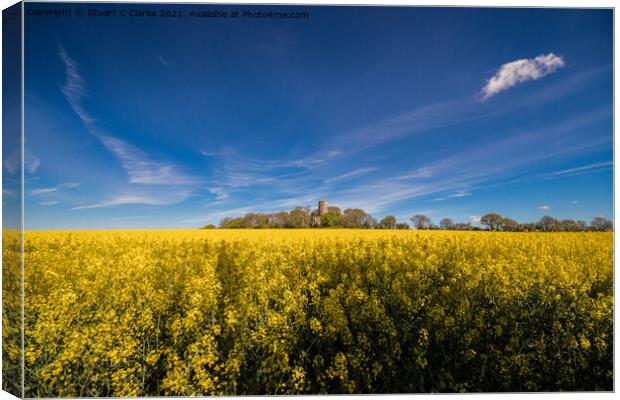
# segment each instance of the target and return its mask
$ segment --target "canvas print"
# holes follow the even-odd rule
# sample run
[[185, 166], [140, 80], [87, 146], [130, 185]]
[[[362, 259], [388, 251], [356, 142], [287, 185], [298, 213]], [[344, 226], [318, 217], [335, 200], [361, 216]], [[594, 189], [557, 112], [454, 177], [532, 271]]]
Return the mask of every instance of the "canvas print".
[[3, 11], [3, 326], [2, 389], [20, 397], [84, 397], [613, 391], [613, 9], [342, 6], [24, 2]]

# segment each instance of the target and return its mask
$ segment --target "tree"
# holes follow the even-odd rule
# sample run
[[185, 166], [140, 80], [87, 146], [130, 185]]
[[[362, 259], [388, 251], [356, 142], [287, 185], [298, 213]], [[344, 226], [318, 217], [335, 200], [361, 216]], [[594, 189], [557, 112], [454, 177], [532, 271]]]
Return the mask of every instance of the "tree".
[[340, 216], [336, 214], [328, 212], [328, 213], [322, 215], [321, 218], [321, 227], [333, 227], [340, 226]]
[[246, 213], [243, 217], [231, 218], [225, 218], [221, 220], [220, 227], [225, 228], [304, 228], [321, 226], [326, 227], [370, 228], [376, 227], [376, 220], [362, 209], [346, 209], [343, 215], [340, 208], [336, 207], [329, 207], [327, 213], [321, 216], [320, 223], [316, 222], [318, 215], [318, 210], [307, 207], [297, 207], [289, 212], [285, 211], [281, 211], [272, 213]]
[[534, 223], [525, 223], [520, 226], [522, 226], [522, 230], [526, 232], [534, 232], [539, 230], [538, 224]]
[[283, 228], [287, 226], [289, 218], [289, 213], [285, 211], [280, 211], [282, 212], [277, 212], [270, 215], [269, 222], [269, 227], [274, 228]]
[[253, 228], [268, 228], [270, 225], [270, 220], [271, 216], [269, 214], [251, 213], [246, 213], [242, 219], [242, 227]]
[[548, 216], [544, 216], [539, 220], [538, 225], [540, 230], [543, 231], [548, 232], [561, 230], [560, 229], [561, 226], [558, 220], [552, 217]]
[[515, 232], [522, 231], [522, 226], [516, 221], [512, 219], [508, 218], [504, 218], [501, 223], [501, 226], [502, 230], [510, 232]]
[[410, 219], [416, 229], [428, 229], [432, 224], [432, 222], [430, 218], [425, 215], [419, 214], [412, 216]]
[[234, 228], [242, 228], [247, 226], [244, 226], [244, 218], [240, 217], [236, 217], [238, 218], [226, 218], [222, 219], [220, 223], [220, 227], [233, 229]]
[[563, 231], [570, 232], [575, 232], [580, 231], [582, 230], [578, 223], [575, 221], [571, 219], [565, 219], [561, 221], [560, 221], [559, 225], [561, 226], [561, 230]]
[[397, 223], [396, 225], [396, 229], [402, 230], [406, 230], [410, 229], [409, 225], [406, 223]]
[[613, 229], [613, 222], [601, 216], [597, 216], [590, 224], [591, 228], [596, 231], [612, 231]]
[[328, 209], [328, 213], [335, 214], [333, 215], [341, 216], [341, 209], [338, 207], [333, 206], [329, 206]]
[[496, 213], [490, 213], [481, 217], [480, 222], [484, 225], [489, 226], [487, 227], [491, 230], [497, 230], [500, 226], [503, 220], [503, 217]]
[[370, 228], [374, 226], [374, 219], [362, 209], [357, 208], [355, 209], [346, 209], [340, 218], [340, 222], [343, 227], [350, 228]]
[[205, 226], [201, 229], [214, 229], [216, 228], [215, 225], [211, 224], [209, 224]]
[[311, 210], [310, 215], [310, 226], [313, 227], [318, 227], [320, 223], [320, 220], [318, 216], [318, 210], [314, 209], [316, 210]]
[[468, 223], [457, 223], [454, 225], [454, 229], [459, 230], [471, 230], [472, 228], [472, 226], [470, 222], [466, 222]]
[[333, 227], [342, 226], [341, 221], [342, 214], [340, 208], [336, 207], [330, 206], [327, 213], [321, 216], [321, 227]]
[[382, 229], [395, 229], [396, 227], [397, 222], [395, 217], [391, 215], [389, 215], [385, 217], [380, 221], [379, 226]]
[[441, 229], [448, 230], [453, 229], [454, 227], [454, 223], [452, 219], [448, 218], [444, 218], [440, 221], [440, 225]]
[[310, 225], [310, 216], [305, 209], [301, 207], [297, 207], [289, 213], [289, 217], [287, 223], [287, 227], [292, 228], [308, 228]]

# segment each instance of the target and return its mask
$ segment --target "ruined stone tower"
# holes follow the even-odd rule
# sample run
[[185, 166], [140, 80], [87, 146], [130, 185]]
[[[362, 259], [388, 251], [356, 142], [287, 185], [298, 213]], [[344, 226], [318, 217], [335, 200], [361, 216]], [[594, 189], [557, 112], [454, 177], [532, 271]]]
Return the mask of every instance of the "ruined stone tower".
[[323, 215], [328, 213], [328, 202], [324, 200], [320, 200], [318, 204], [318, 216], [320, 217]]
[[321, 224], [321, 216], [328, 213], [328, 205], [327, 201], [321, 199], [318, 203], [318, 207], [317, 214], [314, 218], [313, 221], [313, 225], [316, 226], [320, 226]]

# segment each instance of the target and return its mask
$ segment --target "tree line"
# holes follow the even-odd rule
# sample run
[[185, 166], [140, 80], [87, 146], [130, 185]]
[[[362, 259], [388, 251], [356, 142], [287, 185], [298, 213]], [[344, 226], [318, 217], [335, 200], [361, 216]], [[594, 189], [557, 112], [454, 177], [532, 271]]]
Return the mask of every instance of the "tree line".
[[[480, 224], [483, 225], [485, 230], [513, 232], [573, 232], [596, 231], [613, 231], [613, 222], [603, 217], [599, 216], [595, 217], [589, 224], [583, 220], [564, 219], [560, 220], [549, 216], [544, 216], [536, 222], [520, 223], [513, 219], [502, 216], [496, 213], [490, 213], [480, 217]], [[429, 217], [419, 214], [411, 217], [411, 221], [416, 229], [470, 230], [482, 230], [482, 228], [473, 225], [469, 222], [465, 223], [455, 223], [449, 218], [445, 218], [440, 221], [439, 226], [434, 225]]]
[[219, 222], [221, 228], [310, 228], [314, 227], [335, 228], [339, 227], [344, 228], [364, 228], [368, 229], [375, 228], [377, 224], [376, 220], [369, 214], [360, 208], [342, 210], [338, 207], [328, 207], [328, 212], [322, 215], [318, 219], [318, 210], [313, 210], [309, 207], [297, 207], [289, 212], [285, 211], [281, 211], [273, 213], [246, 213], [243, 217], [229, 218], [225, 218]]
[[[412, 225], [397, 222], [396, 216], [388, 215], [378, 221], [361, 208], [353, 208], [342, 210], [338, 207], [330, 206], [327, 213], [318, 217], [318, 210], [307, 207], [297, 207], [289, 212], [285, 211], [270, 213], [247, 213], [241, 217], [228, 217], [220, 220], [219, 228], [245, 229], [260, 228], [327, 228], [390, 229], [408, 229], [412, 227], [419, 230], [483, 230], [517, 232], [558, 232], [613, 231], [613, 222], [605, 218], [599, 216], [593, 219], [589, 224], [584, 221], [569, 219], [558, 220], [550, 216], [544, 216], [538, 222], [520, 223], [513, 219], [502, 216], [496, 213], [490, 213], [480, 217], [480, 223], [484, 228], [474, 225], [470, 222], [455, 222], [449, 218], [443, 218], [436, 226], [428, 216], [421, 214], [414, 215], [410, 219]], [[206, 225], [205, 229], [214, 229], [215, 225]]]

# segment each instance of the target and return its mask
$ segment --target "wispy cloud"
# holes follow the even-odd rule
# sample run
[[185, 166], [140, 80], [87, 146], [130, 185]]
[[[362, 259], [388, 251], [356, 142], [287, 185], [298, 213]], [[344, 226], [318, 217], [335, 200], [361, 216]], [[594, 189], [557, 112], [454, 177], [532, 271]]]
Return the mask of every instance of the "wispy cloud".
[[413, 171], [409, 173], [399, 176], [398, 179], [404, 180], [424, 178], [428, 178], [432, 177], [434, 172], [433, 169], [429, 166], [422, 166], [424, 167], [420, 167]]
[[[239, 191], [249, 193], [252, 186], [262, 186], [272, 194], [289, 194], [294, 196], [310, 192], [329, 197], [343, 206], [361, 206], [368, 210], [372, 207], [378, 210], [407, 199], [455, 190], [451, 198], [465, 197], [469, 192], [459, 190], [465, 185], [474, 185], [497, 178], [499, 174], [535, 161], [577, 150], [585, 145], [564, 142], [561, 146], [553, 146], [554, 142], [564, 140], [576, 129], [610, 117], [610, 110], [597, 110], [593, 113], [585, 113], [558, 125], [522, 132], [508, 132], [504, 135], [494, 135], [493, 140], [455, 150], [449, 156], [433, 160], [430, 155], [422, 156], [430, 161], [397, 176], [391, 176], [387, 169], [380, 179], [366, 177], [351, 191], [341, 189], [333, 192], [328, 185], [360, 176], [368, 167], [352, 157], [386, 143], [420, 133], [465, 123], [514, 111], [521, 107], [544, 103], [583, 89], [590, 80], [600, 77], [608, 68], [571, 76], [568, 86], [562, 81], [537, 91], [544, 91], [543, 95], [516, 101], [498, 108], [472, 101], [470, 97], [432, 104], [386, 118], [366, 126], [332, 135], [318, 151], [298, 159], [263, 160], [243, 155], [231, 148], [202, 150], [205, 157], [218, 157], [218, 166], [214, 172], [213, 186], [222, 189], [236, 201], [235, 193]], [[343, 169], [345, 165], [353, 170], [339, 175], [332, 173]], [[541, 151], [523, 150], [539, 144]]]
[[164, 185], [184, 185], [196, 183], [197, 181], [178, 172], [172, 164], [166, 164], [152, 160], [142, 151], [125, 140], [110, 136], [104, 135], [100, 135], [100, 139], [106, 148], [119, 159], [123, 167], [129, 176], [129, 182], [139, 184]]
[[158, 59], [161, 65], [165, 67], [169, 67], [170, 66], [170, 62], [166, 60], [163, 56], [159, 56]]
[[60, 202], [56, 201], [43, 201], [38, 203], [38, 204], [44, 206], [49, 206], [56, 205]]
[[[78, 65], [61, 46], [58, 53], [65, 67], [66, 79], [65, 83], [60, 86], [60, 90], [71, 107], [91, 134], [100, 140], [104, 147], [117, 158], [129, 177], [129, 183], [144, 185], [190, 185], [198, 183], [198, 179], [186, 175], [180, 172], [172, 163], [157, 161], [150, 157], [142, 150], [125, 140], [104, 132], [98, 125], [95, 120], [84, 108], [82, 103], [87, 93], [85, 85], [85, 80], [80, 73]], [[77, 208], [96, 208], [127, 204], [158, 204], [162, 203], [146, 195], [133, 195], [131, 196], [118, 196], [110, 200], [89, 206], [82, 206]]]
[[[29, 174], [33, 174], [37, 171], [41, 164], [40, 158], [35, 155], [28, 147], [24, 147], [24, 171]], [[21, 151], [16, 151], [6, 158], [4, 165], [8, 173], [12, 175], [18, 173], [21, 167]]]
[[[471, 146], [421, 166], [406, 176], [396, 174], [391, 177], [387, 172], [374, 179], [365, 179], [359, 184], [353, 187], [331, 192], [321, 184], [325, 180], [312, 180], [317, 171], [291, 181], [280, 182], [285, 189], [291, 185], [290, 194], [301, 195], [305, 193], [314, 193], [320, 196], [329, 195], [330, 201], [344, 208], [353, 208], [360, 207], [371, 213], [380, 213], [389, 208], [402, 205], [411, 200], [425, 197], [439, 193], [450, 193], [444, 198], [461, 198], [471, 194], [471, 189], [466, 190], [462, 187], [482, 188], [499, 181], [506, 182], [503, 178], [528, 165], [590, 148], [592, 143], [579, 134], [583, 127], [609, 117], [610, 111], [595, 110], [555, 124], [511, 135], [505, 135], [482, 145]], [[556, 146], [556, 140], [566, 141], [569, 137], [578, 140], [571, 145]], [[270, 181], [268, 190], [275, 190], [277, 181]], [[247, 205], [249, 209], [259, 210], [258, 206]], [[425, 178], [430, 174], [434, 179]]]
[[[344, 208], [361, 207], [372, 214], [381, 213], [388, 209], [414, 203], [410, 200], [446, 192], [445, 199], [470, 196], [474, 188], [482, 188], [505, 182], [505, 178], [529, 165], [589, 149], [604, 142], [593, 142], [581, 134], [583, 128], [610, 117], [610, 110], [595, 109], [557, 123], [530, 130], [498, 136], [492, 141], [469, 145], [442, 158], [438, 158], [420, 166], [404, 176], [393, 170], [387, 170], [379, 177], [370, 176], [353, 187], [329, 191], [329, 187], [324, 185], [326, 178], [316, 180], [317, 176], [322, 177], [334, 167], [326, 159], [323, 165], [305, 163], [308, 167], [302, 171], [302, 175], [274, 179], [284, 166], [291, 166], [291, 162], [260, 160], [244, 157], [233, 151], [223, 156], [222, 178], [228, 185], [215, 186], [228, 190], [246, 185], [267, 184], [270, 195], [282, 192], [290, 193], [297, 203], [288, 203], [292, 206], [313, 203], [319, 197], [329, 196], [330, 202]], [[254, 197], [242, 207], [235, 203], [239, 207], [221, 212], [220, 216], [235, 216], [234, 210], [266, 212], [275, 205], [269, 202], [261, 203]], [[207, 221], [213, 222], [214, 215], [206, 215], [200, 222]], [[299, 197], [308, 195], [308, 203], [300, 202]], [[558, 140], [562, 142], [562, 146], [557, 145]]]
[[6, 158], [4, 162], [4, 166], [8, 173], [12, 175], [18, 172], [20, 168], [20, 152], [14, 152], [10, 156]]
[[459, 190], [449, 195], [448, 197], [453, 198], [458, 198], [470, 196], [472, 193], [465, 190]]
[[385, 143], [437, 130], [492, 118], [497, 118], [503, 115], [520, 110], [525, 107], [539, 106], [584, 90], [592, 81], [605, 76], [610, 72], [612, 66], [602, 66], [571, 75], [562, 80], [538, 89], [534, 95], [516, 99], [510, 103], [497, 106], [488, 103], [484, 104], [478, 101], [473, 101], [471, 96], [447, 100], [425, 105], [352, 129], [336, 134], [325, 145], [347, 149], [343, 155], [348, 156]]
[[578, 200], [574, 200], [570, 203], [574, 205], [579, 204], [579, 201]]
[[50, 193], [59, 191], [60, 189], [56, 187], [54, 188], [48, 188], [36, 189], [31, 191], [31, 195], [37, 195]]
[[223, 189], [219, 187], [212, 187], [214, 188], [209, 188], [208, 190], [211, 194], [215, 195], [216, 200], [224, 200], [228, 198], [230, 194]]
[[214, 151], [210, 151], [202, 149], [200, 150], [200, 154], [201, 154], [206, 157], [215, 157], [219, 155], [219, 153]]
[[[477, 176], [495, 176], [498, 172], [559, 155], [582, 150], [605, 142], [593, 142], [589, 140], [584, 141], [582, 135], [574, 135], [581, 132], [583, 128], [611, 117], [611, 110], [607, 108], [586, 111], [578, 115], [555, 124], [504, 136], [497, 139], [436, 160], [419, 168], [432, 171], [435, 178], [447, 174], [453, 175], [457, 172], [462, 176], [471, 173]], [[567, 141], [572, 135], [575, 142], [569, 145]], [[562, 147], [556, 144], [561, 141]], [[403, 180], [403, 175], [398, 178]]]
[[289, 210], [295, 207], [314, 204], [319, 200], [315, 195], [304, 195], [300, 196], [287, 197], [261, 202], [254, 201], [250, 204], [237, 207], [229, 207], [216, 210], [207, 214], [194, 216], [179, 221], [186, 224], [203, 224], [209, 222], [216, 223], [221, 219], [227, 217], [234, 217], [243, 215], [250, 212], [271, 212], [283, 210]]
[[[465, 186], [471, 188], [491, 185], [522, 167], [569, 154], [583, 151], [605, 142], [592, 142], [579, 135], [584, 127], [610, 117], [610, 109], [600, 110], [596, 109], [552, 125], [501, 137], [497, 140], [476, 146], [471, 146], [458, 152], [431, 162], [417, 169], [432, 171], [433, 180], [426, 179], [415, 174], [390, 176], [385, 176], [377, 180], [366, 182], [350, 190], [343, 190], [334, 196], [335, 202], [351, 207], [361, 207], [372, 212], [380, 212], [386, 208], [411, 199], [420, 198], [439, 193], [446, 193], [453, 189], [453, 195], [464, 197], [469, 192], [461, 189]], [[569, 146], [565, 141], [572, 137], [576, 141]], [[556, 145], [557, 140], [564, 141], [561, 147]]]
[[614, 166], [612, 161], [606, 161], [604, 162], [599, 162], [586, 165], [579, 167], [572, 168], [558, 171], [551, 173], [546, 176], [553, 177], [568, 176], [604, 170], [607, 170]]
[[86, 94], [85, 81], [79, 72], [78, 65], [61, 46], [58, 53], [65, 66], [66, 76], [66, 83], [61, 86], [61, 90], [69, 104], [91, 133], [99, 139], [106, 148], [119, 160], [129, 176], [129, 182], [137, 184], [178, 185], [196, 183], [195, 179], [181, 174], [173, 164], [156, 161], [147, 156], [144, 152], [125, 140], [101, 132], [100, 128], [95, 125], [95, 121], [83, 107], [82, 102]]
[[64, 84], [59, 86], [61, 91], [72, 108], [85, 124], [90, 125], [94, 123], [94, 119], [85, 111], [82, 105], [82, 101], [86, 96], [86, 91], [83, 77], [80, 75], [78, 68], [78, 64], [70, 57], [62, 46], [59, 49], [58, 53], [65, 66], [66, 80]]
[[158, 206], [174, 204], [186, 199], [189, 195], [189, 192], [180, 192], [178, 193], [174, 193], [164, 196], [158, 193], [152, 195], [146, 194], [130, 194], [113, 197], [104, 201], [88, 205], [77, 206], [72, 208], [74, 210], [90, 209], [105, 208], [117, 206], [132, 205], [143, 205]]
[[66, 189], [71, 189], [79, 187], [79, 183], [65, 183], [53, 187], [45, 188], [35, 189], [30, 192], [31, 195], [38, 195], [51, 193], [60, 191]]
[[41, 164], [41, 162], [40, 158], [33, 154], [28, 148], [24, 149], [24, 168], [27, 173], [32, 174], [36, 173]]
[[470, 196], [472, 193], [468, 191], [464, 190], [458, 190], [446, 196], [436, 198], [435, 201], [444, 201], [450, 199], [457, 198], [461, 198]]
[[490, 78], [482, 89], [482, 98], [487, 99], [516, 85], [531, 80], [536, 80], [548, 75], [565, 66], [566, 64], [563, 58], [552, 53], [540, 56], [530, 59], [522, 59], [503, 64], [494, 75]]
[[541, 211], [548, 211], [552, 208], [548, 205], [542, 205], [537, 208]]
[[[386, 118], [355, 129], [333, 134], [315, 151], [309, 154], [287, 153], [262, 159], [252, 153], [241, 153], [231, 148], [214, 149], [205, 144], [206, 149], [199, 150], [204, 157], [217, 157], [215, 170], [208, 172], [200, 194], [213, 205], [231, 206], [230, 210], [215, 211], [229, 214], [232, 210], [265, 211], [269, 208], [302, 205], [301, 201], [315, 202], [315, 196], [329, 196], [330, 201], [344, 207], [360, 206], [371, 212], [381, 210], [405, 200], [432, 195], [442, 195], [446, 198], [459, 198], [471, 195], [464, 187], [475, 191], [481, 185], [520, 166], [576, 148], [580, 143], [571, 143], [554, 153], [553, 139], [563, 140], [566, 135], [559, 134], [560, 130], [543, 127], [537, 132], [507, 132], [503, 135], [488, 135], [488, 141], [477, 140], [447, 153], [429, 154], [412, 153], [411, 163], [404, 164], [397, 175], [393, 169], [382, 171], [381, 178], [369, 173], [376, 169], [365, 165], [376, 164], [378, 157], [370, 161], [363, 157], [351, 162], [353, 154], [372, 149], [374, 156], [386, 154], [373, 151], [374, 147], [387, 142], [434, 130], [505, 113], [525, 103], [511, 104], [505, 107], [495, 102], [480, 103], [468, 96], [466, 98], [432, 104]], [[80, 76], [77, 64], [61, 49], [60, 53], [67, 70], [67, 80], [62, 89], [68, 102], [87, 127], [118, 160], [127, 174], [133, 189], [138, 189], [137, 185], [191, 185], [200, 183], [198, 179], [187, 176], [175, 165], [156, 159], [128, 141], [106, 133], [81, 106], [86, 94], [84, 79]], [[532, 63], [540, 72], [531, 72], [531, 67], [505, 64], [496, 75], [497, 82], [489, 85], [489, 97], [521, 82], [537, 79], [563, 66], [553, 66], [555, 55], [551, 54], [528, 60], [518, 60]], [[182, 201], [183, 196], [162, 199], [159, 194], [177, 189], [173, 187], [155, 192], [129, 190], [100, 201], [87, 202], [76, 209], [99, 208], [134, 204], [159, 205]], [[344, 185], [331, 192], [329, 185], [364, 176], [356, 181], [361, 183], [350, 190], [341, 190]], [[550, 143], [532, 151], [528, 150], [545, 141]], [[575, 128], [574, 124], [561, 131], [565, 133]], [[555, 98], [556, 92], [548, 94], [547, 99]]]
[[444, 128], [460, 124], [469, 121], [485, 117], [485, 113], [473, 113], [474, 105], [468, 97], [459, 99], [441, 102], [419, 107], [412, 110], [391, 116], [359, 128], [349, 130], [335, 136], [331, 145], [346, 149], [346, 153], [356, 152], [391, 141], [440, 128]]
[[218, 195], [212, 190], [217, 190], [221, 201], [223, 194], [231, 195], [239, 191], [258, 186], [269, 186], [269, 192], [273, 195], [277, 195], [281, 192], [302, 191], [310, 187], [310, 182], [314, 182], [315, 189], [320, 182], [318, 177], [313, 174], [318, 168], [324, 168], [330, 161], [335, 159], [342, 153], [335, 148], [322, 154], [312, 154], [301, 158], [263, 159], [246, 156], [230, 146], [215, 152], [203, 152], [203, 155], [211, 157], [218, 156], [218, 166], [213, 172], [213, 185], [208, 192]]
[[376, 167], [362, 167], [346, 173], [326, 179], [325, 182], [329, 184], [346, 180], [371, 172], [376, 170]]

